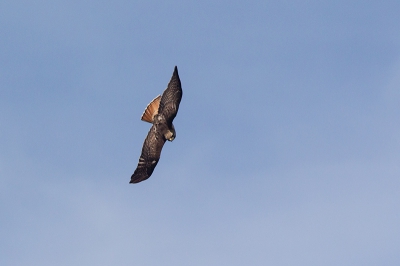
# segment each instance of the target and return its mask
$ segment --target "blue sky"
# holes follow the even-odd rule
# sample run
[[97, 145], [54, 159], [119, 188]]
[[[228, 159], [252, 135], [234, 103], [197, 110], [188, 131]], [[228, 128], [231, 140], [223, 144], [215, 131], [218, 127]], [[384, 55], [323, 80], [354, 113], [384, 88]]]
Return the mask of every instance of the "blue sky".
[[[2, 1], [0, 8], [0, 265], [396, 265], [400, 265], [400, 124], [400, 1], [47, 1]], [[174, 122], [178, 138], [164, 146], [161, 159], [151, 178], [136, 185], [127, 184], [137, 164], [143, 142], [150, 125], [139, 120], [147, 104], [165, 89], [176, 64], [184, 87], [180, 111]]]

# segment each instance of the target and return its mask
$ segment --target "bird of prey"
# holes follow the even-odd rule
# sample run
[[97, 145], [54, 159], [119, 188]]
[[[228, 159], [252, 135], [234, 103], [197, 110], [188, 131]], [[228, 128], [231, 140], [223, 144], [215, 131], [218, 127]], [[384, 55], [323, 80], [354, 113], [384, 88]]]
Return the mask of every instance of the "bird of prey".
[[179, 77], [177, 67], [175, 66], [173, 74], [168, 86], [163, 93], [162, 96], [159, 95], [148, 104], [140, 120], [142, 120], [153, 124], [144, 142], [138, 165], [131, 178], [130, 183], [138, 183], [149, 178], [153, 172], [160, 158], [162, 148], [166, 140], [173, 141], [176, 136], [174, 125], [172, 123], [177, 114], [182, 95], [181, 83]]

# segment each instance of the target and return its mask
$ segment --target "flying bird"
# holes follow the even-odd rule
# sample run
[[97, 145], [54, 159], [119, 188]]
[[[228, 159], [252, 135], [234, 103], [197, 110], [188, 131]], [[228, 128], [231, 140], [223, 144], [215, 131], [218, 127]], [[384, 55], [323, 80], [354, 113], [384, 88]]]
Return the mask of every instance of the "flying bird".
[[172, 123], [177, 114], [182, 95], [182, 91], [180, 79], [178, 73], [177, 67], [175, 66], [173, 74], [169, 83], [162, 95], [159, 95], [148, 104], [140, 120], [142, 120], [153, 124], [144, 142], [138, 165], [131, 178], [130, 183], [138, 183], [149, 178], [153, 172], [160, 158], [161, 152], [162, 149], [166, 140], [171, 141], [175, 140], [176, 134], [175, 129], [173, 123]]

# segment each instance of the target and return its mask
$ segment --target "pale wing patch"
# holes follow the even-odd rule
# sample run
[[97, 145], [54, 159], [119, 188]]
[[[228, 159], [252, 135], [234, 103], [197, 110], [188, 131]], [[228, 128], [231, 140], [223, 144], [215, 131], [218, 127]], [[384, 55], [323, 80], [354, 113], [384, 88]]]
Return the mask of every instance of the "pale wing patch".
[[160, 103], [161, 95], [159, 95], [151, 101], [147, 106], [143, 114], [142, 115], [141, 120], [144, 121], [151, 123], [153, 122], [154, 115], [155, 116], [158, 112], [159, 105]]

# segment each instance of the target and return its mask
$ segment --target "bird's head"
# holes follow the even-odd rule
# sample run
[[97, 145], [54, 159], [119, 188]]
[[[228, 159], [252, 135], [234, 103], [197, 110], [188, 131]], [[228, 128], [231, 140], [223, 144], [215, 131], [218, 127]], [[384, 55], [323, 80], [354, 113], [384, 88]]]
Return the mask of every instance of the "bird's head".
[[167, 140], [172, 142], [175, 138], [176, 137], [176, 133], [173, 123], [171, 129], [166, 132], [165, 137]]

